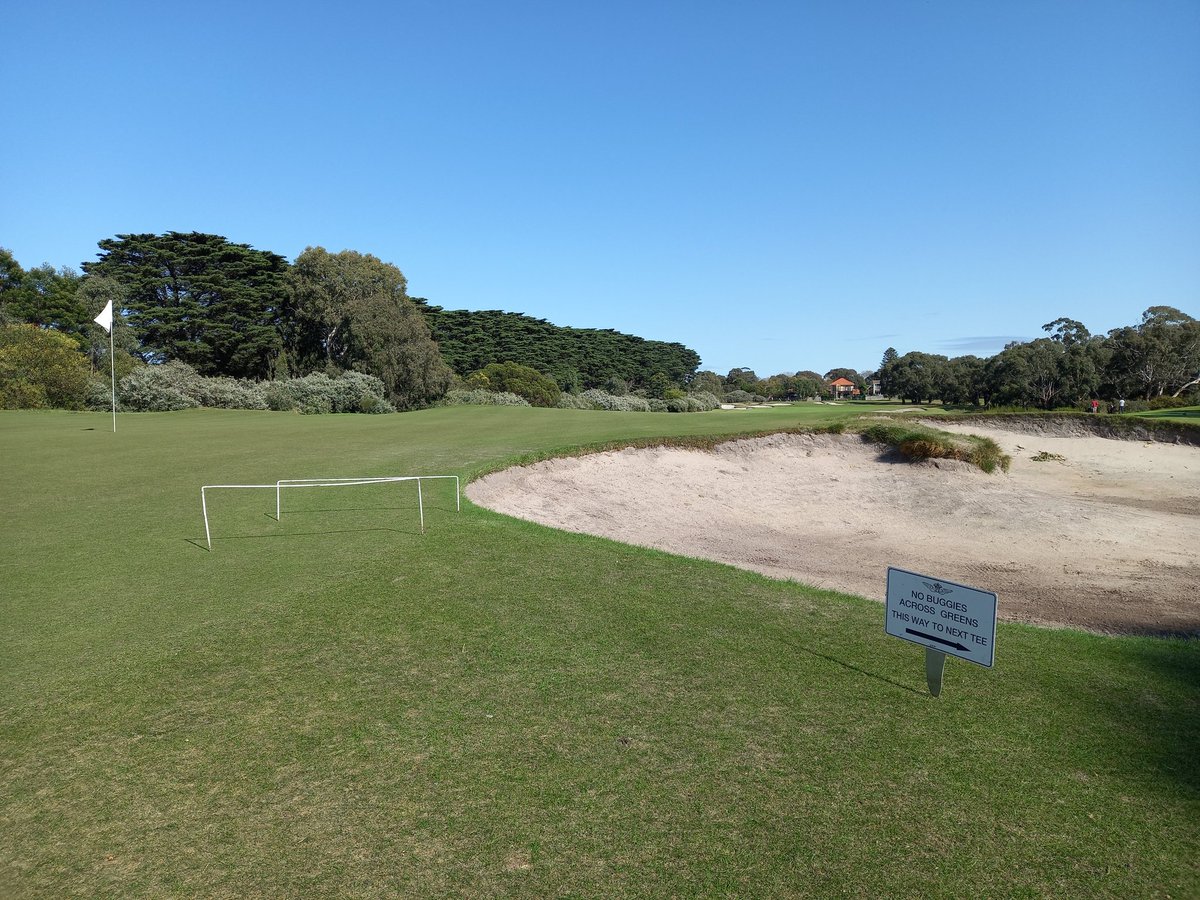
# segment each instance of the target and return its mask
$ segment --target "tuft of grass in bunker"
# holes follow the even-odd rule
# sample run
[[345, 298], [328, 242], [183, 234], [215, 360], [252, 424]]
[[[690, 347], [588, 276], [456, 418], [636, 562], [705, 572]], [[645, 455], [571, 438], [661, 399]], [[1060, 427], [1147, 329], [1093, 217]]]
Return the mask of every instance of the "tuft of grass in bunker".
[[1065, 462], [1065, 458], [1063, 455], [1046, 451], [1040, 451], [1029, 458], [1036, 462]]
[[1004, 453], [996, 442], [988, 438], [971, 435], [958, 436], [917, 424], [906, 423], [874, 423], [866, 426], [861, 432], [867, 439], [893, 448], [909, 460], [946, 459], [968, 462], [991, 474], [998, 468], [1007, 473], [1011, 464], [1011, 457]]

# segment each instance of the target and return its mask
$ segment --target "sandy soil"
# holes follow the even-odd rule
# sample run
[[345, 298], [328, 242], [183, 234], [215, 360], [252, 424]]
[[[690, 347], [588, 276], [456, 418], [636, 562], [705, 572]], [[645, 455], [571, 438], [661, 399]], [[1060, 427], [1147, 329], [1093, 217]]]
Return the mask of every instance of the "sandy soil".
[[[997, 592], [1001, 618], [1050, 625], [1080, 627], [1108, 633], [1200, 634], [1200, 570], [1195, 553], [1200, 530], [1200, 448], [1075, 436], [1036, 435], [971, 427], [958, 429], [992, 437], [1014, 457], [1010, 474], [986, 474], [966, 464], [950, 462], [910, 464], [854, 436], [779, 436], [727, 443], [711, 453], [670, 449], [632, 450], [554, 461], [494, 474], [468, 486], [467, 495], [481, 506], [551, 526], [724, 562], [777, 577], [882, 600], [889, 565]], [[1038, 451], [1061, 455], [1064, 461], [1032, 461]]]

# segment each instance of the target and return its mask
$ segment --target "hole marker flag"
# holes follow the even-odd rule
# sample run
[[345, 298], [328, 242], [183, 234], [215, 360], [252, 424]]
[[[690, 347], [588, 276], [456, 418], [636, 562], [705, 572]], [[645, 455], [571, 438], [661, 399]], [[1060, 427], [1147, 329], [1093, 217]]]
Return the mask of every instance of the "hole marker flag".
[[113, 315], [112, 302], [110, 299], [104, 308], [97, 317], [95, 317], [94, 322], [102, 327], [111, 334]]
[[115, 378], [115, 355], [113, 345], [113, 308], [111, 298], [97, 317], [95, 317], [94, 322], [104, 328], [110, 337], [110, 370], [112, 390], [112, 404], [113, 432], [116, 433], [116, 401]]

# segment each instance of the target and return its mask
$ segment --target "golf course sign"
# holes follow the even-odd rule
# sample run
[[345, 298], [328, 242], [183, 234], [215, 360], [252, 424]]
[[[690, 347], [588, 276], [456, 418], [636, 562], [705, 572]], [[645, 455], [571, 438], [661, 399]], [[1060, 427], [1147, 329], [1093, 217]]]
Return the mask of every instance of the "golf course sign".
[[887, 573], [887, 582], [885, 630], [887, 634], [990, 668], [994, 661], [997, 594], [951, 582], [890, 567]]

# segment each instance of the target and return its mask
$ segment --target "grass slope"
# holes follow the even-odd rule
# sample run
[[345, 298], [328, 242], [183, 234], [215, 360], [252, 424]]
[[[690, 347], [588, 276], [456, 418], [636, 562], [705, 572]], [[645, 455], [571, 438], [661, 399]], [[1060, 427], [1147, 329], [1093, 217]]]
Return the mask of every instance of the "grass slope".
[[503, 408], [456, 408], [373, 418], [210, 411], [122, 416], [115, 436], [103, 414], [0, 413], [0, 585], [0, 896], [387, 895], [1195, 896], [1200, 890], [1200, 646], [1193, 642], [1110, 638], [1001, 624], [994, 671], [950, 660], [940, 701], [926, 695], [920, 649], [883, 635], [881, 604], [770, 580], [735, 569], [545, 529], [478, 509], [430, 486], [425, 536], [418, 533], [412, 491], [393, 486], [295, 493], [280, 524], [267, 495], [229, 492], [213, 503], [214, 552], [204, 551], [198, 485], [346, 474], [474, 473], [509, 459], [587, 443], [825, 423], [854, 409], [804, 408], [678, 416]]

